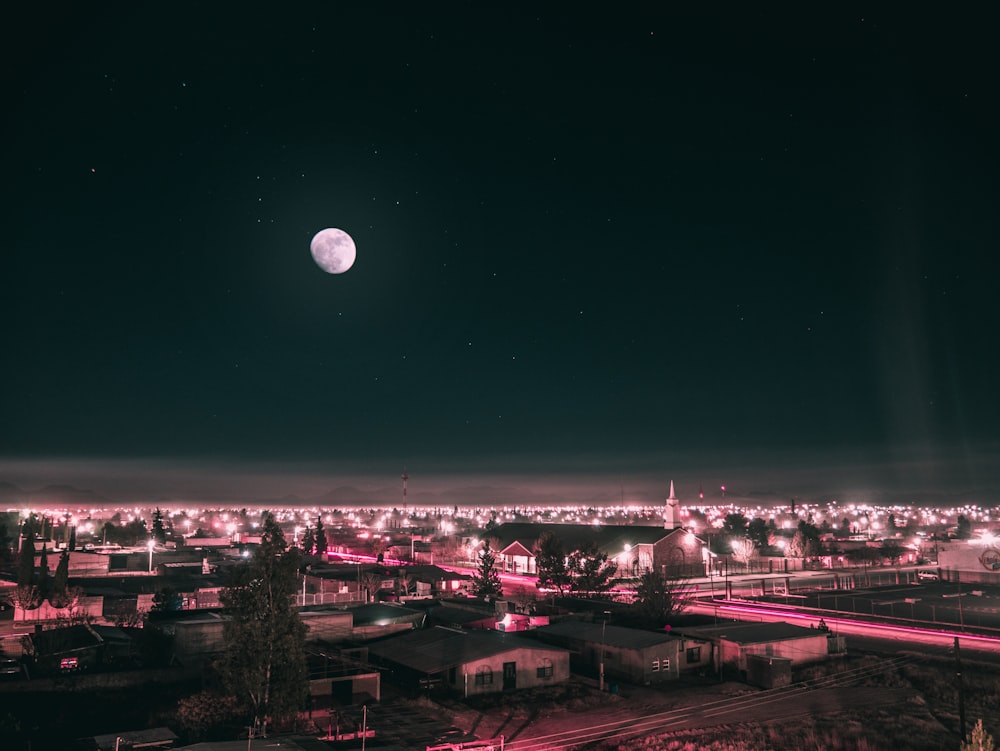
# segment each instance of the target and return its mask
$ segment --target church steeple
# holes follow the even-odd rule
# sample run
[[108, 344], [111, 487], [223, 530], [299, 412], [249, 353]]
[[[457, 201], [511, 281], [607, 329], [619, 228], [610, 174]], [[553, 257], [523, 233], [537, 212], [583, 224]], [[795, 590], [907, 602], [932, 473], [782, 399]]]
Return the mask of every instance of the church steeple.
[[675, 492], [674, 483], [671, 479], [669, 495], [665, 502], [664, 525], [664, 529], [676, 529], [681, 528], [680, 510], [679, 501], [676, 497]]

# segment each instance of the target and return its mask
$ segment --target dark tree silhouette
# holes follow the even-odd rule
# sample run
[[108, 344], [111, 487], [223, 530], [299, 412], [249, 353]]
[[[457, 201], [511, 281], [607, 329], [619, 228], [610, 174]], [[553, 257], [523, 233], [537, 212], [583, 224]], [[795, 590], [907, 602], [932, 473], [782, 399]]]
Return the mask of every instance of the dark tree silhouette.
[[556, 588], [561, 595], [568, 589], [571, 577], [567, 565], [567, 556], [559, 539], [552, 532], [544, 531], [538, 538], [534, 546], [536, 570], [538, 579], [538, 586], [544, 588]]
[[746, 536], [762, 548], [768, 546], [769, 531], [766, 523], [763, 519], [755, 518], [747, 524]]
[[678, 579], [669, 578], [658, 572], [651, 571], [642, 574], [636, 589], [634, 608], [647, 624], [659, 627], [671, 618], [681, 614], [688, 604], [686, 599], [692, 588]]
[[29, 586], [34, 583], [35, 563], [35, 536], [34, 525], [28, 520], [24, 522], [23, 531], [23, 538], [20, 549], [17, 582], [19, 586]]
[[225, 651], [220, 664], [224, 684], [246, 709], [255, 726], [264, 734], [271, 719], [292, 716], [304, 706], [308, 688], [304, 648], [305, 628], [293, 607], [300, 554], [296, 548], [289, 549], [279, 525], [271, 514], [265, 511], [260, 545], [250, 560], [234, 569], [229, 584], [223, 591], [221, 597], [227, 619], [224, 624]]
[[68, 550], [63, 550], [59, 559], [54, 576], [49, 599], [52, 605], [56, 607], [63, 607], [66, 599], [69, 570], [69, 562], [70, 556]]
[[583, 548], [572, 553], [569, 557], [568, 567], [572, 577], [571, 589], [576, 592], [596, 596], [607, 592], [612, 587], [612, 578], [617, 570], [617, 565], [613, 563], [608, 563], [608, 554], [600, 551], [596, 543], [592, 542]]
[[320, 556], [325, 556], [328, 549], [328, 542], [321, 517], [317, 517], [317, 521], [315, 535], [315, 553]]
[[166, 530], [163, 521], [163, 514], [160, 508], [157, 506], [152, 515], [152, 537], [158, 544], [163, 545], [166, 541]]
[[312, 555], [316, 546], [315, 532], [311, 526], [307, 524], [303, 532], [303, 535], [300, 544], [302, 551], [307, 555]]
[[480, 597], [498, 597], [502, 595], [502, 582], [495, 566], [496, 562], [495, 556], [488, 539], [486, 540], [479, 554], [479, 562], [476, 574], [473, 575], [473, 593]]
[[38, 580], [39, 594], [42, 600], [48, 599], [50, 595], [50, 590], [48, 556], [47, 545], [43, 542], [43, 544], [39, 560]]
[[731, 512], [724, 517], [722, 530], [725, 535], [732, 538], [738, 538], [745, 537], [747, 533], [748, 520], [742, 513], [736, 512]]

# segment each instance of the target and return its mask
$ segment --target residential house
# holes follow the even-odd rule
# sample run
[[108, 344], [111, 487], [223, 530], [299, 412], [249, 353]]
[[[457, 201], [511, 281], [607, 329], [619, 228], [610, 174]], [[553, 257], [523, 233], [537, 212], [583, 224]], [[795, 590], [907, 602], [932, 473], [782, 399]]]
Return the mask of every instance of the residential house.
[[553, 685], [567, 681], [570, 673], [570, 651], [518, 635], [489, 631], [471, 631], [437, 627], [404, 634], [369, 645], [370, 662], [391, 670], [391, 678], [403, 686], [413, 689], [436, 685], [466, 696]]
[[606, 681], [620, 681], [638, 685], [645, 685], [676, 680], [682, 668], [685, 642], [683, 638], [668, 633], [654, 632], [600, 623], [565, 621], [531, 630], [532, 636], [544, 642], [564, 647], [572, 651], [571, 666], [574, 670], [598, 676], [603, 668]]

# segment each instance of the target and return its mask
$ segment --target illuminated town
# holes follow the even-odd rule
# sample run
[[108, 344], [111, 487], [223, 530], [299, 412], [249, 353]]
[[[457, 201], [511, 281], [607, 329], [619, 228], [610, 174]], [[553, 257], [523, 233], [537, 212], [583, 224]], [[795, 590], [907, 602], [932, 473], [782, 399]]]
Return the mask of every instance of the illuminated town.
[[[397, 502], [376, 508], [19, 508], [3, 514], [9, 565], [2, 585], [5, 685], [22, 687], [53, 680], [87, 683], [110, 673], [135, 682], [151, 669], [183, 688], [227, 654], [225, 620], [233, 605], [226, 595], [235, 571], [255, 561], [277, 536], [296, 557], [292, 612], [305, 627], [305, 657], [310, 675], [307, 708], [272, 721], [271, 733], [292, 731], [336, 744], [399, 742], [390, 697], [478, 697], [570, 684], [611, 698], [651, 689], [668, 698], [677, 687], [720, 680], [771, 691], [794, 685], [792, 677], [817, 664], [842, 664], [853, 642], [887, 637], [942, 644], [960, 634], [990, 654], [999, 624], [988, 604], [1000, 570], [1000, 551], [993, 536], [996, 509], [978, 506], [944, 508], [791, 502], [785, 505], [681, 503], [672, 483], [662, 505], [543, 505], [420, 507]], [[445, 637], [457, 627], [464, 633], [530, 642], [477, 646], [469, 656], [422, 663], [413, 656], [426, 648], [405, 640], [429, 628]], [[463, 728], [455, 723], [419, 737], [427, 748], [520, 748], [517, 738]], [[182, 700], [167, 714], [185, 737], [222, 737], [233, 731], [223, 713], [208, 723], [192, 720]], [[608, 731], [558, 730], [559, 748], [628, 734], [621, 726]], [[162, 733], [159, 743], [172, 745], [180, 736], [168, 728], [115, 730], [134, 745]], [[684, 725], [652, 720], [642, 730], [648, 735]], [[599, 636], [603, 660], [586, 646]], [[646, 649], [639, 634], [659, 634]], [[257, 725], [248, 731], [264, 738], [268, 727]], [[523, 661], [546, 666], [522, 673]], [[553, 545], [562, 559], [554, 563], [547, 557]], [[754, 655], [767, 655], [768, 667], [756, 664]]]
[[985, 751], [1000, 742], [1000, 351], [995, 342], [1000, 239], [996, 12], [988, 2], [953, 6], [729, 3], [208, 3], [13, 3], [4, 15], [2, 349], [0, 383], [0, 751]]

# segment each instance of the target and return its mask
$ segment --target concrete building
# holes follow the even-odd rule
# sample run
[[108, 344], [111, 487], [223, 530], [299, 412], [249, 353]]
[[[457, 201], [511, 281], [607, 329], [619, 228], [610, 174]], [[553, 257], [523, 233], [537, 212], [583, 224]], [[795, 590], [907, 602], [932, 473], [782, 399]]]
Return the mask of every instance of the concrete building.
[[553, 685], [567, 681], [570, 673], [570, 654], [569, 650], [516, 635], [491, 631], [467, 631], [439, 627], [413, 632], [369, 645], [370, 662], [391, 670], [392, 678], [405, 688], [416, 690], [422, 687], [441, 687], [466, 696]]
[[764, 623], [733, 622], [720, 625], [675, 629], [675, 633], [687, 639], [694, 639], [702, 643], [711, 645], [711, 656], [701, 664], [710, 665], [717, 671], [724, 669], [737, 670], [745, 674], [748, 668], [747, 657], [753, 655], [783, 658], [790, 660], [791, 667], [827, 659], [830, 651], [828, 633], [819, 629], [802, 627], [780, 622]]
[[[686, 642], [695, 640], [673, 635], [598, 623], [566, 621], [535, 629], [530, 633], [541, 641], [571, 650], [571, 667], [576, 671], [599, 676], [603, 668], [606, 683], [625, 682], [637, 685], [646, 685], [677, 680], [684, 665], [682, 658]], [[698, 641], [698, 647], [708, 644]]]
[[969, 540], [952, 540], [937, 543], [937, 557], [940, 576], [943, 581], [988, 584], [1000, 584], [1000, 539], [989, 533]]

